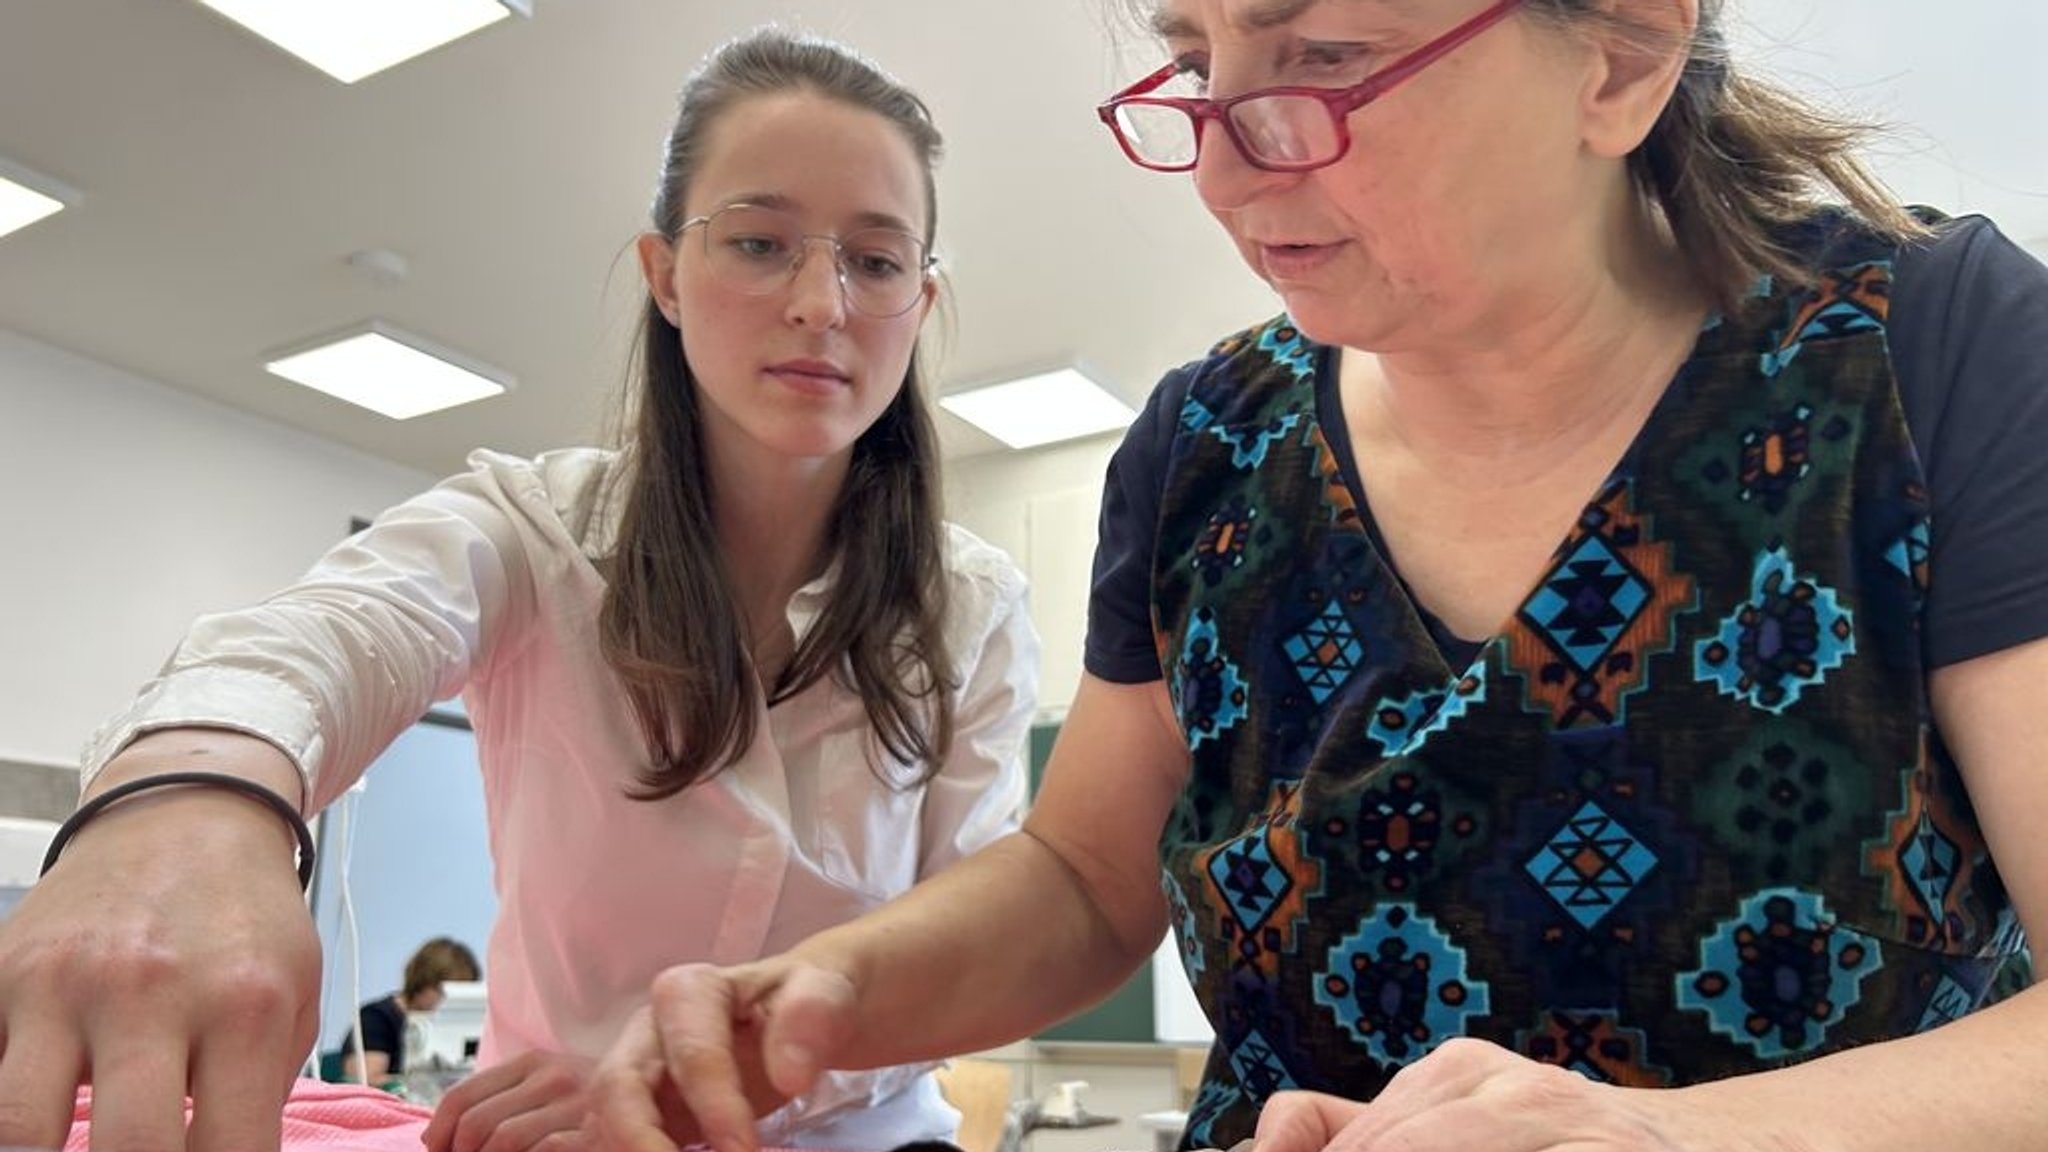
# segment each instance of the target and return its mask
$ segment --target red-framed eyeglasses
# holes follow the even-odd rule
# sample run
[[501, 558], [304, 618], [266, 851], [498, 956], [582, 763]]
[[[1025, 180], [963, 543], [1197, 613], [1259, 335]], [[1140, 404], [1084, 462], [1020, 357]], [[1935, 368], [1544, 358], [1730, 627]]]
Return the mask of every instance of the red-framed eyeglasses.
[[1331, 164], [1344, 156], [1350, 145], [1348, 114], [1382, 96], [1511, 13], [1523, 0], [1502, 0], [1350, 87], [1283, 86], [1261, 89], [1218, 100], [1148, 95], [1181, 73], [1180, 64], [1170, 64], [1112, 96], [1096, 109], [1130, 160], [1145, 168], [1166, 172], [1188, 172], [1197, 165], [1206, 120], [1219, 121], [1242, 156], [1254, 167], [1273, 172], [1304, 172]]

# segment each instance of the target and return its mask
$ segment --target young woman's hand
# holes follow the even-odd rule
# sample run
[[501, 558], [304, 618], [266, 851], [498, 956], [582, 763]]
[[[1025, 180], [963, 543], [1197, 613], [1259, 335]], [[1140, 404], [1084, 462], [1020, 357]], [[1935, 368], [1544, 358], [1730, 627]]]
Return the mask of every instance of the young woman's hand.
[[601, 1147], [584, 1127], [590, 1108], [595, 1062], [562, 1054], [530, 1052], [462, 1079], [442, 1097], [421, 1139], [429, 1152], [516, 1152], [544, 1148], [554, 1152], [583, 1152]]
[[755, 1119], [809, 1089], [850, 1039], [855, 1008], [854, 986], [845, 976], [799, 961], [780, 957], [728, 968], [697, 964], [669, 968], [653, 982], [651, 1005], [636, 1015], [601, 1065], [595, 1128], [610, 1147], [631, 1152], [663, 1152], [686, 1143], [706, 1142], [719, 1152], [756, 1152]]
[[[119, 801], [81, 828], [50, 873], [31, 889], [0, 930], [0, 1146], [62, 1147], [70, 1127], [77, 1086], [91, 1069], [93, 1146], [113, 1148], [184, 1148], [206, 1152], [278, 1146], [284, 1098], [316, 1036], [320, 946], [292, 865], [291, 836], [276, 814], [228, 790], [176, 786]], [[188, 1093], [194, 1105], [188, 1134], [184, 1107]]]

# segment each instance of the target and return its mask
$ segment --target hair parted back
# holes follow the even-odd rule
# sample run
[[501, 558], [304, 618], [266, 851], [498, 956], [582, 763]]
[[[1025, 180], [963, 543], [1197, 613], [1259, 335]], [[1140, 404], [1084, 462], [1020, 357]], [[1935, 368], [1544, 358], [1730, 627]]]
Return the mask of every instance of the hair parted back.
[[[1814, 274], [1785, 244], [1782, 224], [1800, 219], [1829, 201], [1840, 203], [1881, 234], [1903, 242], [1928, 233], [1856, 156], [1877, 126], [1836, 116], [1787, 89], [1742, 73], [1731, 58], [1723, 28], [1724, 0], [1698, 0], [1698, 18], [1678, 87], [1648, 137], [1629, 158], [1629, 170], [1639, 191], [1659, 212], [1699, 281], [1724, 305], [1733, 304], [1765, 273], [1794, 284], [1809, 282]], [[1524, 12], [1567, 33], [1602, 33], [1659, 55], [1673, 48], [1669, 33], [1633, 14], [1643, 0], [1524, 0]], [[1118, 13], [1143, 27], [1159, 0], [1111, 0]]]
[[[1629, 169], [1639, 191], [1659, 209], [1679, 248], [1701, 282], [1725, 305], [1742, 297], [1763, 273], [1794, 284], [1809, 282], [1814, 274], [1786, 244], [1783, 224], [1800, 219], [1827, 202], [1839, 202], [1876, 231], [1902, 241], [1927, 233], [1859, 159], [1856, 151], [1877, 128], [1835, 115], [1787, 89], [1742, 73], [1731, 58], [1723, 28], [1724, 0], [1698, 0], [1698, 17], [1677, 88], [1648, 137], [1629, 158]], [[1527, 12], [1571, 31], [1588, 30], [1610, 35], [1654, 54], [1671, 50], [1670, 34], [1631, 16], [1642, 0], [1524, 0]]]
[[[606, 565], [607, 588], [600, 616], [601, 650], [624, 685], [651, 758], [633, 794], [645, 800], [667, 797], [727, 765], [753, 742], [760, 693], [728, 571], [717, 548], [696, 386], [677, 331], [648, 296], [643, 309], [616, 541]], [[915, 355], [895, 400], [857, 442], [824, 542], [834, 574], [827, 605], [767, 691], [768, 705], [789, 698], [830, 675], [858, 693], [882, 751], [930, 776], [951, 738], [953, 677], [943, 629], [947, 606], [936, 438]], [[922, 168], [928, 248], [938, 225], [934, 174], [943, 142], [922, 100], [879, 68], [838, 43], [772, 28], [755, 31], [719, 47], [683, 84], [651, 211], [651, 226], [673, 243], [685, 219], [685, 198], [713, 128], [731, 109], [749, 100], [791, 92], [809, 92], [881, 116], [904, 134]]]
[[404, 972], [402, 994], [409, 1003], [424, 992], [437, 988], [446, 981], [474, 981], [480, 978], [481, 970], [473, 951], [462, 943], [449, 937], [436, 937], [424, 943], [409, 959]]

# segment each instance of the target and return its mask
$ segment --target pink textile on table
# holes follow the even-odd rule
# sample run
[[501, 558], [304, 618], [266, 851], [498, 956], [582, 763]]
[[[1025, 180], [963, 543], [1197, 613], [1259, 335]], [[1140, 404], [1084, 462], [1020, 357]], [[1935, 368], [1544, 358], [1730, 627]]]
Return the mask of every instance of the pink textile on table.
[[[318, 1149], [327, 1152], [420, 1152], [422, 1135], [432, 1111], [377, 1089], [301, 1078], [295, 1081], [283, 1111], [281, 1152]], [[88, 1152], [92, 1089], [81, 1086], [76, 1099], [72, 1126], [64, 1146], [65, 1152]]]
[[[335, 1084], [303, 1078], [296, 1080], [284, 1108], [280, 1152], [319, 1150], [323, 1152], [422, 1152], [422, 1135], [433, 1111], [383, 1091], [354, 1084]], [[91, 1105], [91, 1087], [81, 1087], [77, 1094], [72, 1125], [63, 1152], [88, 1152]], [[765, 1146], [761, 1152], [817, 1152]]]

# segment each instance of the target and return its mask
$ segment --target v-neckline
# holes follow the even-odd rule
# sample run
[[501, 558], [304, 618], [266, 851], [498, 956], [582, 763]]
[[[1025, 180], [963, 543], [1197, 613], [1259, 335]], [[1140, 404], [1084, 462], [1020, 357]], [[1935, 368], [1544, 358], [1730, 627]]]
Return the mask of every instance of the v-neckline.
[[[1494, 647], [1540, 590], [1558, 558], [1573, 544], [1586, 517], [1610, 496], [1616, 484], [1633, 475], [1641, 446], [1693, 375], [1694, 367], [1705, 353], [1706, 335], [1718, 327], [1718, 316], [1709, 318], [1614, 464], [1580, 508], [1565, 536], [1548, 552], [1553, 562], [1537, 572], [1506, 615], [1483, 639], [1460, 636], [1421, 603], [1393, 561], [1364, 490], [1337, 384], [1337, 346], [1319, 345], [1312, 378], [1314, 417], [1357, 513], [1352, 525], [1338, 524], [1336, 531], [1357, 531], [1407, 613], [1412, 632], [1427, 644], [1420, 655], [1440, 680], [1464, 674]], [[1446, 650], [1445, 636], [1461, 645], [1458, 654]], [[1469, 646], [1470, 659], [1453, 659]]]

